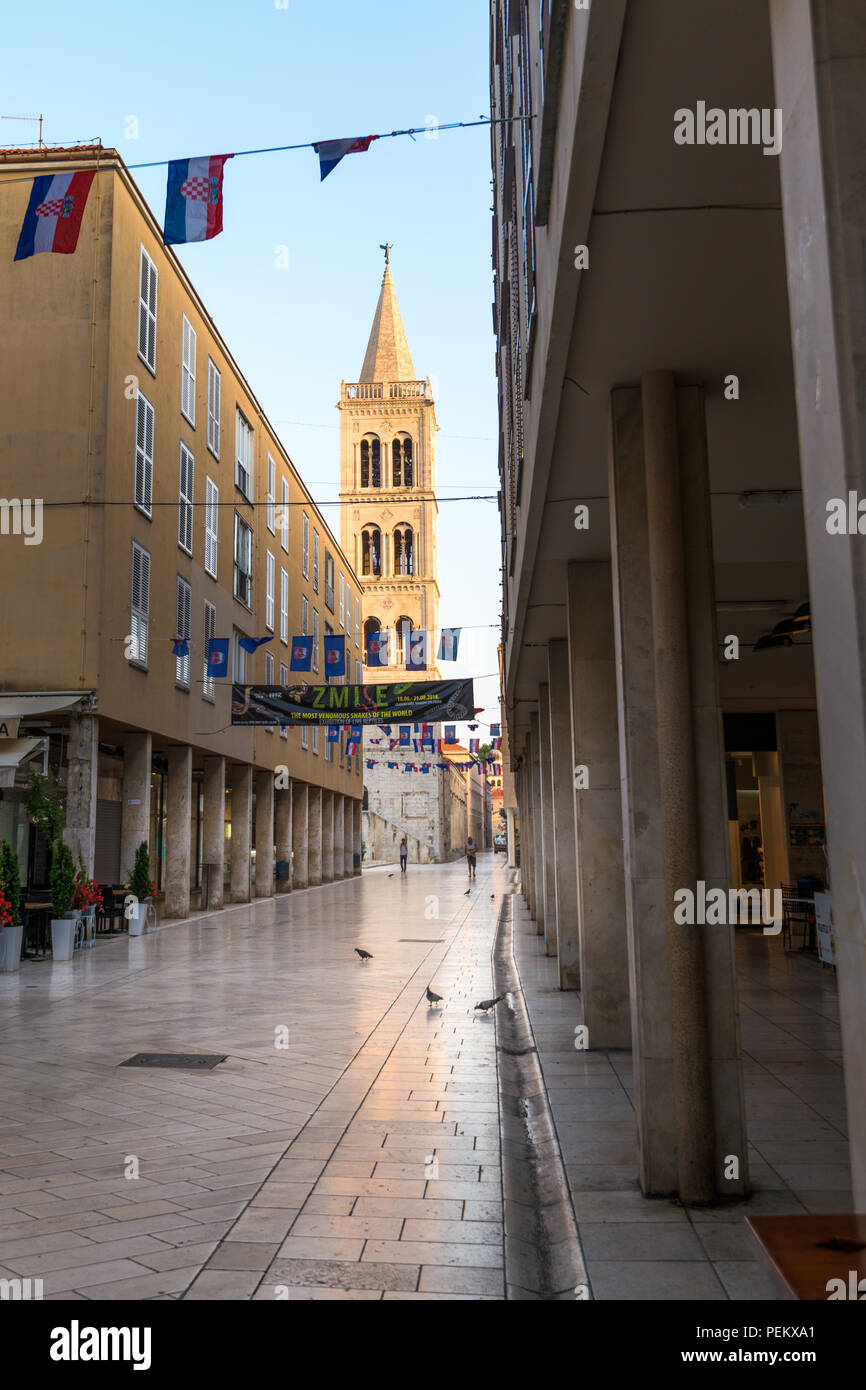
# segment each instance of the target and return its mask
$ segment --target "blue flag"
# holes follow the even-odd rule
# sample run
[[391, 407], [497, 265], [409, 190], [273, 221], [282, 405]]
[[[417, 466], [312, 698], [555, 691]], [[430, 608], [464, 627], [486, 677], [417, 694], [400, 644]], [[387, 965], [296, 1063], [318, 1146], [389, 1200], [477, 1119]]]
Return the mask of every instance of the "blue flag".
[[447, 743], [456, 743], [456, 725], [444, 725], [444, 741]]
[[399, 746], [404, 747], [410, 746], [411, 740], [411, 730], [410, 726], [399, 726]]
[[267, 636], [259, 638], [255, 638], [247, 636], [239, 637], [239, 646], [244, 650], [252, 654], [254, 654], [258, 647], [273, 640], [273, 636]]
[[173, 641], [172, 654], [177, 657], [189, 657], [189, 638], [175, 638]]
[[457, 657], [461, 628], [442, 628], [438, 660], [456, 661]]
[[367, 637], [366, 641], [367, 667], [384, 667], [388, 665], [388, 641], [389, 637], [388, 630], [370, 633]]
[[313, 647], [313, 635], [302, 635], [300, 636], [293, 636], [291, 646], [291, 653], [290, 670], [295, 671], [307, 671], [311, 670]]
[[228, 673], [229, 645], [230, 638], [210, 638], [208, 648], [208, 677], [227, 677]]
[[328, 743], [335, 743], [339, 742], [340, 732], [339, 726], [329, 726], [327, 730], [327, 739]]
[[420, 629], [411, 631], [410, 638], [409, 651], [406, 663], [406, 670], [427, 670], [427, 632]]
[[345, 675], [346, 671], [345, 644], [345, 637], [341, 635], [330, 636], [326, 635], [324, 639], [324, 650], [325, 672], [327, 676], [337, 677]]

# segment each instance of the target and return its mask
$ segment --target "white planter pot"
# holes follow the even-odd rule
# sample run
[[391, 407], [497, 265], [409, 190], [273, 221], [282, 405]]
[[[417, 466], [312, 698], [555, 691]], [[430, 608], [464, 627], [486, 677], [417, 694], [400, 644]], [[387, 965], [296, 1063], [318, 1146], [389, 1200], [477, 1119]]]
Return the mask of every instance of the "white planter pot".
[[54, 960], [71, 960], [73, 956], [77, 919], [77, 915], [71, 918], [52, 919], [50, 924], [51, 930], [52, 956]]
[[139, 902], [130, 906], [127, 910], [129, 914], [128, 919], [128, 928], [130, 936], [141, 936], [144, 932], [147, 914], [147, 904], [144, 902]]
[[4, 927], [0, 933], [0, 973], [11, 973], [19, 970], [23, 933], [23, 925]]

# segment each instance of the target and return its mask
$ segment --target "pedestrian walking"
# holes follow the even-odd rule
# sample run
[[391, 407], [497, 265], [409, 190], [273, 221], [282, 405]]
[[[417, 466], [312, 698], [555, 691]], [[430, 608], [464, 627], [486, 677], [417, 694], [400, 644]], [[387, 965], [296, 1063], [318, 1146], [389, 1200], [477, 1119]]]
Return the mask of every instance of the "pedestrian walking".
[[465, 847], [469, 876], [470, 881], [474, 881], [476, 876], [476, 861], [477, 847], [471, 834], [467, 839]]
[[405, 873], [407, 866], [408, 849], [407, 838], [404, 836], [401, 841], [399, 848], [399, 852], [401, 873]]

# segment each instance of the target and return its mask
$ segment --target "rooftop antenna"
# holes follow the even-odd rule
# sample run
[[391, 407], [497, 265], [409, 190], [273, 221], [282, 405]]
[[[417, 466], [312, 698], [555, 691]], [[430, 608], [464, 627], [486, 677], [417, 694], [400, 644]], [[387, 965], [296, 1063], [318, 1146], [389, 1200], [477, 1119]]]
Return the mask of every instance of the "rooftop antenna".
[[38, 122], [39, 128], [38, 147], [43, 149], [43, 141], [42, 137], [43, 131], [43, 116], [41, 113], [37, 116], [23, 116], [1, 115], [0, 119], [5, 120]]

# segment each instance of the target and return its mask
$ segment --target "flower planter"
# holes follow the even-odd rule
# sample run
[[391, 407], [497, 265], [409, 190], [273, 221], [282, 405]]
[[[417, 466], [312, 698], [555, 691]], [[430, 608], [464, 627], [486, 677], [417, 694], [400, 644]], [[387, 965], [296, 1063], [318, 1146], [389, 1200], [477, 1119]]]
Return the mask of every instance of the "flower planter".
[[7, 926], [0, 931], [0, 973], [12, 973], [19, 969], [22, 945], [23, 931], [23, 925]]
[[75, 913], [61, 918], [51, 919], [50, 925], [51, 929], [52, 954], [53, 960], [71, 960], [73, 956], [76, 928], [79, 914]]
[[150, 899], [146, 899], [130, 906], [127, 910], [128, 914], [128, 928], [130, 936], [140, 936], [144, 933]]

